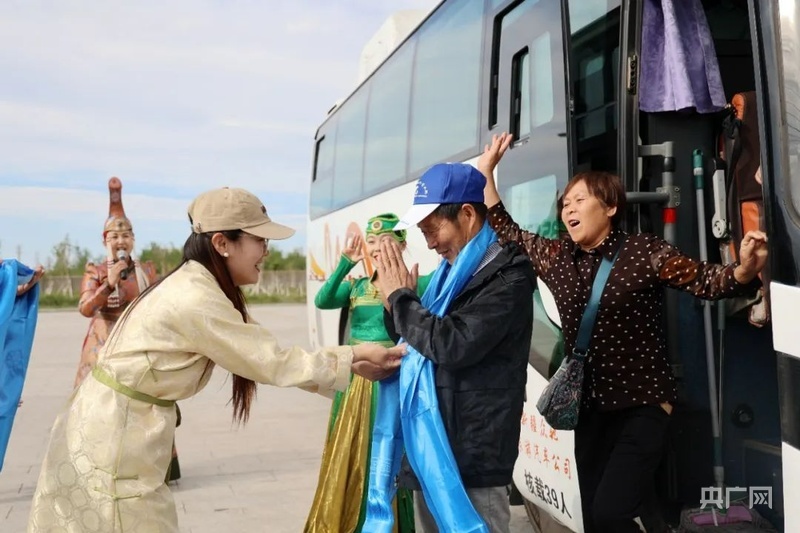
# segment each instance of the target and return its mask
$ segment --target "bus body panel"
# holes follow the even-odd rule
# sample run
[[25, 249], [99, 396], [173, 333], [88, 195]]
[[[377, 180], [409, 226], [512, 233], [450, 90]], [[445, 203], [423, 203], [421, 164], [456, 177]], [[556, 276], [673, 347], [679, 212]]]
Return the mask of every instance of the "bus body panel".
[[800, 502], [800, 450], [784, 442], [782, 448], [782, 455], [784, 478], [784, 507], [786, 510], [785, 514], [784, 531], [789, 532], [800, 531], [800, 511], [797, 510], [797, 502]]

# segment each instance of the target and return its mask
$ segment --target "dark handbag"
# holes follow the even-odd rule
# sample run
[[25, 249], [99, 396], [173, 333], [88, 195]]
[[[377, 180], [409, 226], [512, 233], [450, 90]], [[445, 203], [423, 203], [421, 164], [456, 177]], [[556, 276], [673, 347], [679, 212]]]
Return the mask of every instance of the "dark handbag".
[[590, 297], [582, 317], [575, 346], [571, 354], [564, 358], [560, 366], [541, 395], [536, 406], [538, 410], [552, 428], [558, 430], [573, 430], [577, 426], [584, 378], [584, 363], [589, 347], [600, 300], [612, 267], [619, 253], [619, 249], [612, 260], [604, 257], [594, 280]]

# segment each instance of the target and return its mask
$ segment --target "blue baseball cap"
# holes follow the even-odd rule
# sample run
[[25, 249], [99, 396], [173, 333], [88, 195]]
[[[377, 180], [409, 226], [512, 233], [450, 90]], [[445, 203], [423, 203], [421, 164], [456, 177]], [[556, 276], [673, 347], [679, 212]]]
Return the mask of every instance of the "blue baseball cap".
[[413, 205], [404, 215], [393, 229], [402, 230], [415, 226], [443, 204], [483, 203], [486, 180], [482, 173], [472, 165], [459, 163], [441, 163], [432, 166], [420, 177], [416, 184]]

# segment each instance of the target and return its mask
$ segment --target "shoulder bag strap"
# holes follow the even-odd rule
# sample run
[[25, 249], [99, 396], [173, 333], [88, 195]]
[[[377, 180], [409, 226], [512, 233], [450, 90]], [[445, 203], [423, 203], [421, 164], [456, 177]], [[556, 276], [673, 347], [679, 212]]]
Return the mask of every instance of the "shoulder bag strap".
[[619, 254], [622, 244], [611, 260], [604, 256], [593, 283], [591, 294], [580, 324], [576, 344], [572, 354], [577, 358], [583, 359], [587, 354], [592, 334], [601, 297], [608, 279], [611, 269]]

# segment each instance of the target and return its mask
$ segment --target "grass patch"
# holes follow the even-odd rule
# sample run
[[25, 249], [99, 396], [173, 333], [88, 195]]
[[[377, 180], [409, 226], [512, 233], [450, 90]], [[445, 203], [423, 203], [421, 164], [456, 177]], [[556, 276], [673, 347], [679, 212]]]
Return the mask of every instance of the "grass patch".
[[294, 292], [287, 295], [261, 294], [245, 294], [247, 304], [253, 305], [258, 304], [283, 303], [306, 303], [306, 293]]
[[63, 294], [44, 294], [40, 293], [39, 298], [39, 304], [40, 308], [55, 308], [59, 309], [68, 308], [72, 308], [77, 309], [79, 301], [79, 295], [71, 296]]
[[[253, 305], [279, 303], [306, 303], [306, 296], [304, 292], [294, 292], [287, 295], [261, 294], [245, 294], [247, 303]], [[53, 309], [66, 309], [68, 308], [77, 309], [79, 301], [79, 296], [72, 296], [61, 294], [40, 294], [39, 301], [40, 308]]]

